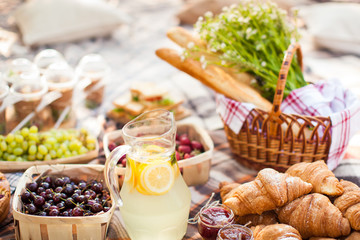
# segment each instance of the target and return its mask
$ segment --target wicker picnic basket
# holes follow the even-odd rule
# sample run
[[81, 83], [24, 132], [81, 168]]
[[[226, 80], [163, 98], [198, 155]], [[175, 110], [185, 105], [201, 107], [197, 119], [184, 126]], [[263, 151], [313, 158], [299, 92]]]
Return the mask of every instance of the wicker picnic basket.
[[239, 162], [248, 167], [258, 170], [268, 167], [276, 169], [280, 171], [284, 171], [293, 164], [301, 162], [311, 162], [319, 160], [327, 161], [331, 140], [331, 135], [330, 131], [331, 125], [330, 117], [324, 117], [320, 116], [316, 117], [282, 113], [280, 109], [287, 77], [293, 56], [297, 52], [298, 60], [302, 68], [302, 55], [300, 45], [296, 43], [289, 46], [284, 58], [280, 71], [274, 98], [272, 110], [268, 112], [258, 109], [252, 109], [246, 119], [239, 133], [235, 133], [225, 124], [224, 128], [232, 151], [236, 156]]

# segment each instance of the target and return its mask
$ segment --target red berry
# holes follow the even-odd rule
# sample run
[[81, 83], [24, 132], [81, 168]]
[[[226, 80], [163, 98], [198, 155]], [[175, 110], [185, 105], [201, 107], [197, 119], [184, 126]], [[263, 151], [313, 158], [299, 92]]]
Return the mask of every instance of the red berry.
[[110, 152], [114, 150], [117, 146], [115, 143], [110, 143], [108, 146], [108, 148]]
[[180, 139], [180, 144], [183, 145], [191, 145], [191, 142], [187, 136], [182, 136]]
[[203, 146], [200, 142], [196, 141], [191, 141], [191, 144], [192, 148], [200, 151], [203, 151]]
[[186, 153], [190, 154], [191, 153], [191, 149], [190, 146], [186, 145], [180, 145], [178, 149], [179, 152]]
[[179, 152], [177, 151], [176, 150], [175, 155], [177, 161], [181, 160], [181, 156]]
[[179, 136], [176, 132], [176, 140], [179, 140]]
[[193, 157], [193, 155], [186, 153], [184, 155], [184, 159], [187, 159]]
[[123, 158], [121, 164], [124, 166], [122, 167], [126, 167], [126, 158], [127, 157]]

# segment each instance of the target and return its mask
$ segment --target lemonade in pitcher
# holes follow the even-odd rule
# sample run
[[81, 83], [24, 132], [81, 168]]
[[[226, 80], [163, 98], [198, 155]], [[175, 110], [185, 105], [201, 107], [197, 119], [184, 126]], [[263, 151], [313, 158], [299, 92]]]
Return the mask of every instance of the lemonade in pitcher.
[[[191, 199], [190, 192], [180, 173], [178, 165], [175, 156], [175, 137], [176, 129], [172, 113], [164, 110], [158, 110], [145, 113], [127, 124], [123, 129], [123, 135], [125, 142], [128, 146], [121, 146], [112, 152], [111, 158], [118, 159], [125, 153], [127, 154], [126, 169], [125, 177], [118, 201], [121, 206], [120, 211], [125, 224], [125, 227], [132, 240], [147, 240], [151, 239], [162, 240], [177, 240], [182, 239], [186, 232]], [[111, 166], [107, 159], [106, 169], [111, 169]], [[105, 173], [112, 179], [111, 171]]]

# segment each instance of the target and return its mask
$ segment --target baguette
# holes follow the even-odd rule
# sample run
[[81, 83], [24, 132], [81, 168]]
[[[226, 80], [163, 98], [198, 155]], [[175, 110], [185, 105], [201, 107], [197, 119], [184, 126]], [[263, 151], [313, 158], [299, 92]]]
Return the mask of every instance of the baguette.
[[172, 49], [163, 48], [156, 50], [156, 55], [160, 58], [182, 71], [197, 79], [207, 86], [211, 88], [217, 92], [222, 94], [237, 101], [242, 102], [248, 102], [253, 103], [256, 107], [265, 111], [271, 111], [272, 105], [269, 101], [264, 98], [255, 90], [250, 86], [246, 84], [239, 82], [235, 80], [228, 74], [221, 69], [215, 66], [211, 65], [204, 69], [202, 67], [200, 62], [190, 58], [182, 59], [178, 52]]
[[[186, 48], [191, 51], [189, 47], [192, 43], [198, 47], [199, 49], [203, 49], [205, 51], [192, 51], [191, 54], [193, 58], [199, 58], [203, 55], [207, 61], [214, 62], [219, 61], [218, 57], [206, 53], [206, 44], [204, 41], [190, 33], [189, 31], [181, 27], [175, 27], [170, 29], [167, 33], [167, 37], [181, 47]], [[236, 69], [227, 67], [217, 66], [227, 73], [237, 81], [250, 85], [251, 81], [255, 78], [253, 76], [247, 73], [237, 71]]]

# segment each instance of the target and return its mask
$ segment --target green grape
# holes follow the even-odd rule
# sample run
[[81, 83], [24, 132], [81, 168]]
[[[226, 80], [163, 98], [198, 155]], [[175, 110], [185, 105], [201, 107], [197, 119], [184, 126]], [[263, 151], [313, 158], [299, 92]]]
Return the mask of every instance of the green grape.
[[28, 148], [28, 153], [31, 155], [35, 155], [37, 153], [37, 149], [36, 145], [30, 145], [29, 150]]
[[52, 149], [49, 151], [49, 153], [52, 159], [55, 159], [57, 155], [57, 154], [56, 150]]
[[53, 150], [53, 145], [48, 143], [44, 143], [43, 145], [48, 149], [49, 152], [52, 148]]
[[14, 155], [18, 156], [22, 155], [24, 151], [22, 150], [24, 149], [18, 147], [14, 149], [13, 152]]
[[24, 141], [24, 137], [22, 135], [18, 134], [17, 133], [14, 137], [16, 142], [18, 143], [22, 143]]
[[8, 158], [10, 154], [6, 152], [3, 153], [3, 158], [4, 160], [8, 160]]
[[80, 154], [84, 154], [88, 152], [88, 149], [86, 147], [82, 146], [79, 151]]
[[74, 150], [71, 152], [72, 156], [77, 156], [78, 154], [79, 153], [75, 150]]
[[13, 155], [10, 154], [7, 158], [8, 161], [15, 161], [16, 157], [17, 156]]
[[36, 156], [34, 155], [28, 155], [28, 159], [29, 161], [33, 161], [36, 160]]
[[43, 160], [44, 156], [45, 155], [40, 154], [42, 153], [37, 152], [36, 157], [38, 160]]
[[95, 138], [91, 136], [87, 136], [86, 139], [86, 143], [88, 144], [93, 143], [95, 146], [96, 140]]
[[5, 138], [7, 143], [10, 143], [14, 141], [14, 135], [10, 133], [5, 137], [7, 138]]
[[37, 144], [36, 141], [31, 140], [29, 141], [28, 142], [29, 146], [32, 145], [36, 145]]
[[14, 141], [9, 144], [10, 147], [15, 148], [17, 145], [18, 144]]
[[10, 146], [7, 147], [7, 152], [11, 154], [12, 153], [13, 153], [14, 148]]
[[38, 135], [34, 133], [30, 133], [28, 137], [29, 140], [31, 141], [38, 142], [39, 140]]
[[38, 128], [35, 126], [31, 126], [29, 130], [30, 133], [38, 133]]
[[56, 138], [52, 137], [50, 137], [46, 139], [45, 143], [48, 143], [52, 145], [55, 145], [57, 141]]
[[64, 157], [67, 157], [65, 158], [70, 157], [72, 156], [70, 151], [68, 149], [66, 152], [65, 150]]
[[61, 148], [63, 152], [64, 152], [68, 151], [68, 147], [66, 143], [62, 143], [60, 146], [60, 150]]
[[80, 150], [80, 149], [82, 145], [82, 143], [78, 140], [74, 140], [70, 142], [69, 147], [70, 151], [75, 151], [73, 150], [77, 151]]
[[44, 161], [50, 161], [52, 159], [50, 155], [51, 154], [46, 154], [44, 157]]
[[1, 141], [0, 146], [1, 151], [5, 152], [5, 150], [6, 152], [8, 147], [5, 141], [3, 141], [5, 140]]
[[15, 161], [20, 162], [24, 161], [26, 159], [22, 159], [24, 158], [17, 156], [19, 157], [16, 157]]
[[6, 139], [5, 138], [3, 135], [0, 135], [0, 142]]
[[20, 132], [21, 132], [21, 135], [25, 138], [28, 136], [30, 131], [29, 132], [29, 128], [25, 127], [23, 128], [22, 128]]
[[63, 150], [60, 148], [58, 148], [56, 152], [56, 157], [58, 158], [62, 158], [63, 156]]
[[48, 148], [47, 150], [46, 146], [42, 145], [39, 145], [38, 148], [38, 152], [43, 155], [46, 155], [48, 152]]
[[87, 147], [89, 150], [94, 150], [95, 148], [95, 143], [89, 143], [88, 142]]
[[29, 143], [25, 141], [21, 144], [23, 145], [21, 146], [24, 151], [27, 151], [29, 144]]
[[1, 150], [0, 153], [0, 159], [3, 155], [3, 152]]

